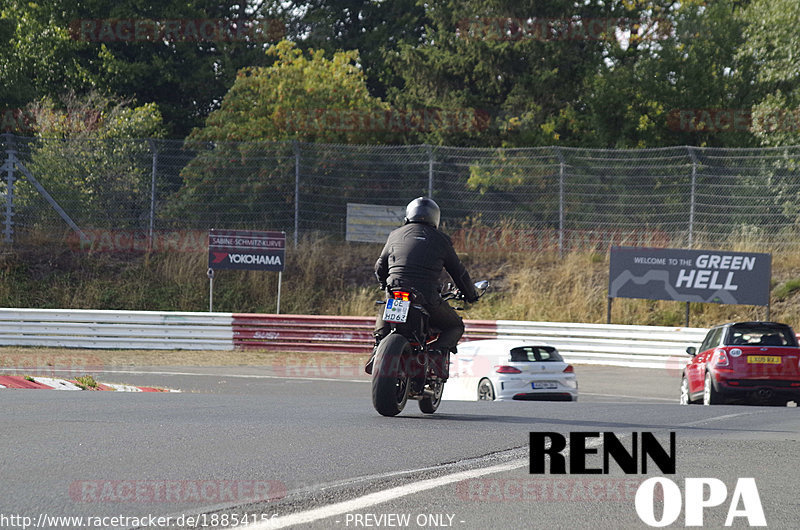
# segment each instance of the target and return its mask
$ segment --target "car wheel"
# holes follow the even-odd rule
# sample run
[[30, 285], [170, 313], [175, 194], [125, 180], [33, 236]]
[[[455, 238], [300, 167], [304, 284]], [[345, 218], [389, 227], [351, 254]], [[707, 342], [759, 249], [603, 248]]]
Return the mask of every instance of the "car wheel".
[[477, 396], [478, 400], [486, 400], [491, 401], [495, 399], [495, 394], [492, 382], [488, 378], [484, 378], [480, 380], [478, 385]]
[[703, 400], [703, 405], [714, 405], [722, 403], [722, 400], [719, 392], [714, 389], [712, 380], [710, 372], [706, 372], [704, 383]]
[[688, 380], [685, 374], [682, 377], [680, 388], [680, 394], [679, 403], [682, 405], [688, 405], [693, 403], [690, 396], [689, 389], [689, 385]]

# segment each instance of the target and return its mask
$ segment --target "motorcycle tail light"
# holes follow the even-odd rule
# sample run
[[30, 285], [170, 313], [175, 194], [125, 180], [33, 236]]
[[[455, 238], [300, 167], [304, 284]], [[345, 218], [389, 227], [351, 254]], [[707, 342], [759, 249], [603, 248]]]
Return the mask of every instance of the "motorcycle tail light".
[[393, 294], [394, 299], [399, 300], [405, 301], [409, 301], [410, 299], [410, 292], [398, 291], [394, 291]]
[[729, 362], [727, 352], [723, 349], [718, 349], [714, 352], [716, 360], [716, 366], [728, 366]]
[[567, 365], [567, 367], [562, 371], [565, 373], [574, 373], [574, 369], [572, 365]]
[[496, 373], [515, 374], [521, 373], [521, 370], [518, 369], [514, 367], [506, 365], [496, 366]]

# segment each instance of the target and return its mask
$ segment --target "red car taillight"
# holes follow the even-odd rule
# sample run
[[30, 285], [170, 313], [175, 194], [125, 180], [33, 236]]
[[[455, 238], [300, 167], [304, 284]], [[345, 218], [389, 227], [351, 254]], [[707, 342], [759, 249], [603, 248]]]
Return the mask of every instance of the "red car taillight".
[[723, 349], [718, 349], [714, 351], [715, 362], [716, 366], [728, 366], [729, 362], [727, 352]]
[[393, 294], [394, 299], [399, 300], [405, 301], [409, 301], [410, 299], [410, 292], [396, 291]]
[[514, 367], [506, 365], [496, 366], [496, 373], [514, 374], [523, 373], [518, 369]]
[[574, 373], [574, 369], [572, 365], [567, 365], [567, 367], [562, 371], [565, 373]]

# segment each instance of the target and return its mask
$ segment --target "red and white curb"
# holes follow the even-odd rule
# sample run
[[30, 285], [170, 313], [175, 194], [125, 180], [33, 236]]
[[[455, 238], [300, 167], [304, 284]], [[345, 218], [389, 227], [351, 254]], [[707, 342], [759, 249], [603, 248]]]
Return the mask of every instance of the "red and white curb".
[[[0, 389], [45, 389], [68, 390], [84, 390], [75, 381], [46, 377], [40, 377], [36, 376], [32, 377], [7, 375], [0, 375]], [[91, 388], [87, 386], [86, 390], [107, 391], [138, 392], [180, 392], [180, 390], [167, 389], [119, 384], [103, 383], [98, 382], [96, 387]]]

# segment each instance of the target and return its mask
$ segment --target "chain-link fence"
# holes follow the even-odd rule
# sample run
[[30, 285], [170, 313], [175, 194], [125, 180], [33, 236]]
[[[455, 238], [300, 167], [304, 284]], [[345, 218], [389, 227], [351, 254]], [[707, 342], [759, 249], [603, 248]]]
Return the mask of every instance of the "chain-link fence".
[[737, 242], [795, 245], [800, 213], [800, 147], [736, 149], [686, 147], [628, 150], [548, 147], [504, 149], [427, 146], [368, 146], [286, 142], [192, 144], [167, 140], [87, 140], [22, 138], [7, 134], [1, 136], [3, 225], [6, 243], [20, 233], [61, 234], [93, 229], [133, 230], [146, 237], [163, 230], [254, 229], [286, 231], [290, 239], [313, 231], [344, 239], [348, 203], [401, 206], [417, 196], [430, 195], [441, 205], [443, 225], [463, 247], [495, 247], [503, 250], [605, 248], [612, 244], [664, 246], [722, 245]]

